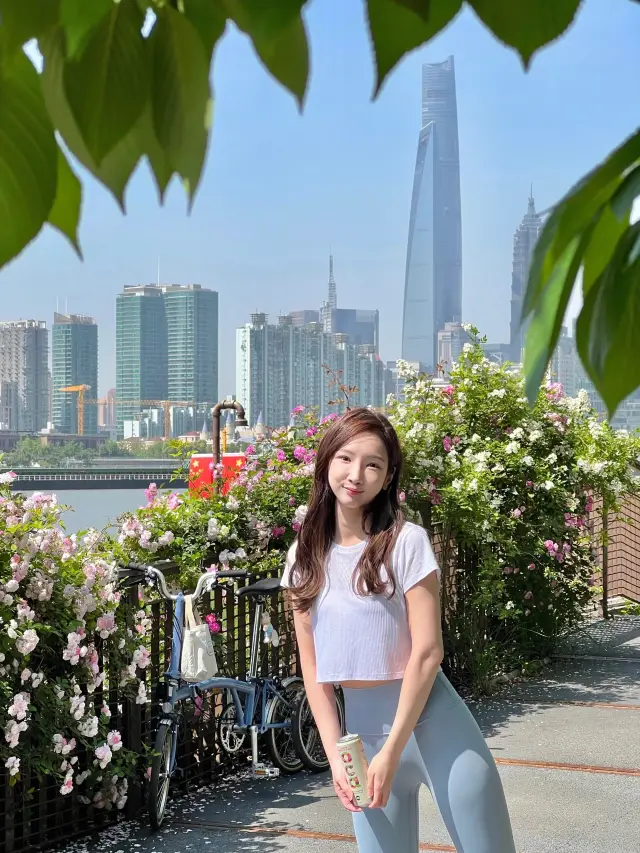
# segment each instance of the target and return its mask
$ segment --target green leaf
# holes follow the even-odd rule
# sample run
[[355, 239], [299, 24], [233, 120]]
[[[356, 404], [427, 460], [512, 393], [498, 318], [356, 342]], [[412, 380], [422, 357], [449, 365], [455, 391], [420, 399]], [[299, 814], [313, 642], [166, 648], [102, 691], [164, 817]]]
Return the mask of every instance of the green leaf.
[[229, 16], [238, 27], [250, 36], [259, 57], [269, 72], [295, 96], [301, 108], [303, 103], [308, 81], [309, 67], [308, 45], [305, 27], [300, 13], [307, 0], [281, 0], [277, 3], [266, 3], [262, 0], [222, 0]]
[[210, 0], [183, 0], [184, 6], [184, 14], [194, 27], [203, 43], [206, 55], [210, 62], [215, 46], [225, 31], [226, 25], [226, 16], [220, 6]]
[[82, 188], [79, 180], [71, 168], [63, 151], [58, 147], [57, 187], [55, 201], [48, 218], [49, 223], [67, 237], [78, 254], [82, 259], [82, 254], [78, 240], [78, 227], [80, 218], [82, 198]]
[[620, 238], [629, 225], [629, 208], [625, 219], [620, 220], [613, 212], [610, 205], [606, 205], [601, 211], [585, 251], [582, 287], [584, 297], [602, 273], [609, 262]]
[[144, 17], [134, 0], [122, 0], [117, 4], [112, 4], [111, 11], [92, 31], [79, 55], [65, 63], [63, 78], [67, 100], [86, 145], [95, 163], [99, 165], [104, 158], [131, 129], [143, 112], [149, 95], [150, 69], [146, 42], [141, 33]]
[[212, 100], [209, 82], [209, 66], [201, 40], [191, 23], [183, 15], [168, 6], [158, 11], [158, 18], [149, 39], [153, 50], [153, 69], [151, 101], [154, 132], [161, 150], [171, 171], [180, 174], [186, 184], [187, 191], [192, 203], [201, 175], [207, 146], [211, 117]]
[[611, 261], [586, 295], [582, 310], [577, 321], [577, 343], [582, 363], [604, 401], [611, 418], [620, 403], [640, 385], [640, 360], [637, 356], [640, 346], [640, 223], [633, 223], [621, 237]]
[[531, 405], [535, 402], [549, 361], [555, 347], [570, 297], [580, 266], [584, 241], [576, 237], [561, 256], [546, 285], [527, 330], [524, 354], [525, 391]]
[[630, 210], [636, 198], [640, 197], [640, 161], [626, 176], [616, 191], [612, 199], [611, 204], [612, 210], [619, 219], [628, 218]]
[[163, 203], [166, 189], [173, 175], [173, 171], [162, 148], [159, 143], [154, 129], [151, 106], [149, 105], [138, 125], [136, 130], [153, 175], [158, 191], [160, 202]]
[[412, 11], [425, 21], [429, 20], [431, 9], [431, 0], [394, 0], [399, 5], [404, 6]]
[[66, 36], [67, 58], [74, 58], [81, 52], [87, 40], [94, 30], [103, 20], [113, 8], [114, 0], [67, 0], [60, 0], [61, 4], [60, 15], [60, 20]]
[[144, 153], [143, 141], [136, 126], [126, 135], [98, 165], [89, 152], [80, 133], [66, 98], [63, 85], [64, 53], [64, 35], [61, 29], [57, 29], [40, 41], [39, 45], [44, 59], [42, 83], [47, 108], [56, 127], [61, 134], [69, 150], [114, 196], [124, 212], [124, 192], [130, 177]]
[[20, 52], [23, 46], [29, 41], [40, 36], [57, 23], [59, 12], [59, 0], [0, 0], [0, 43], [2, 47], [3, 59], [13, 59], [14, 55]]
[[477, 15], [499, 40], [518, 51], [526, 68], [529, 64], [532, 56], [537, 50], [553, 41], [565, 32], [572, 22], [580, 4], [580, 0], [520, 0], [467, 0]]
[[524, 302], [523, 317], [527, 316], [534, 308], [539, 297], [560, 256], [575, 236], [580, 234], [594, 219], [599, 210], [607, 203], [622, 181], [622, 175], [640, 159], [640, 129], [609, 155], [607, 159], [578, 182], [555, 207], [538, 240], [533, 255]]
[[428, 19], [425, 19], [410, 8], [408, 3], [399, 3], [395, 0], [367, 0], [369, 28], [375, 56], [377, 73], [374, 96], [378, 94], [386, 77], [404, 55], [428, 41], [445, 27], [460, 11], [463, 0], [430, 0], [428, 7]]
[[6, 68], [0, 79], [0, 220], [2, 224], [0, 231], [0, 267], [18, 255], [39, 232], [53, 205], [56, 191], [57, 149], [53, 128], [43, 99], [39, 75], [25, 54], [17, 55], [10, 67]]

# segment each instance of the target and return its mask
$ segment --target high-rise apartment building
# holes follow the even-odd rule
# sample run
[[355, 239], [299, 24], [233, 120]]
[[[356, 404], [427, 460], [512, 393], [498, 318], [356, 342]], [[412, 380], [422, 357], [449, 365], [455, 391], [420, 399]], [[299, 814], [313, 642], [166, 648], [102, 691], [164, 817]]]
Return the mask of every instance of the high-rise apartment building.
[[462, 314], [462, 266], [460, 182], [457, 110], [454, 60], [452, 55], [442, 63], [426, 64], [422, 66], [422, 124], [419, 136], [412, 195], [406, 262], [402, 343], [402, 358], [409, 362], [418, 362], [426, 372], [434, 372], [437, 361], [437, 333], [448, 322], [460, 322]]
[[[67, 434], [78, 434], [78, 422], [77, 394], [59, 390], [65, 387], [80, 385], [90, 386], [86, 394], [87, 398], [98, 399], [98, 328], [95, 320], [89, 316], [73, 314], [63, 314], [55, 312], [52, 330], [52, 420], [56, 431]], [[84, 423], [84, 435], [97, 435], [97, 410], [95, 405], [90, 404], [85, 406]]]
[[98, 415], [97, 417], [99, 429], [113, 428], [116, 424], [116, 401], [117, 397], [115, 388], [111, 388], [100, 402], [97, 408]]
[[510, 341], [511, 360], [515, 363], [521, 363], [527, 324], [522, 325], [522, 313], [523, 303], [531, 261], [534, 249], [542, 227], [542, 218], [535, 208], [535, 202], [532, 191], [528, 201], [528, 209], [514, 235], [511, 295]]
[[266, 314], [253, 314], [250, 323], [236, 330], [236, 395], [244, 407], [250, 424], [254, 424], [260, 415], [268, 427], [286, 426], [294, 406], [316, 407], [321, 416], [341, 408], [331, 403], [341, 396], [338, 384], [358, 387], [350, 402], [351, 406], [362, 405], [382, 406], [384, 402], [384, 367], [373, 346], [360, 346], [350, 343], [347, 335], [325, 333], [321, 322], [311, 323], [305, 326], [295, 325], [291, 315], [281, 316], [277, 324], [270, 324]]
[[469, 334], [464, 328], [461, 323], [445, 323], [444, 328], [438, 331], [438, 362], [444, 375], [448, 375], [452, 367], [458, 360], [463, 350], [464, 344], [470, 341]]
[[216, 404], [218, 395], [218, 293], [195, 284], [184, 285], [153, 285], [126, 286], [116, 302], [116, 336], [117, 350], [116, 381], [118, 434], [123, 435], [124, 422], [132, 420], [139, 412], [163, 401], [175, 401], [182, 409], [189, 409], [188, 415], [182, 412], [173, 432], [183, 432], [194, 427], [191, 421], [199, 419], [204, 409]]
[[218, 400], [218, 292], [189, 283], [189, 285], [162, 285], [167, 334], [167, 400], [215, 404]]
[[116, 420], [119, 436], [123, 436], [124, 422], [132, 420], [141, 410], [141, 401], [161, 401], [167, 399], [167, 330], [162, 289], [154, 285], [135, 286], [125, 286], [123, 292], [116, 298]]
[[46, 428], [50, 409], [50, 377], [48, 365], [49, 347], [48, 330], [45, 321], [29, 320], [0, 322], [0, 428], [15, 431], [34, 432]]

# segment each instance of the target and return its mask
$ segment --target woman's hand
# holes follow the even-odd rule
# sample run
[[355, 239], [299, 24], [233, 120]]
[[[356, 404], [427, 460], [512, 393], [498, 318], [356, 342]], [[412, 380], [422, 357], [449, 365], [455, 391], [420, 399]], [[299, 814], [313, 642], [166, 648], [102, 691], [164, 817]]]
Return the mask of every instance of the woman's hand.
[[345, 808], [352, 812], [358, 812], [362, 810], [356, 803], [354, 799], [354, 793], [348, 782], [343, 761], [339, 756], [331, 762], [331, 769], [334, 789], [340, 801]]
[[369, 765], [368, 776], [368, 789], [369, 797], [373, 799], [368, 808], [384, 808], [387, 804], [399, 761], [391, 752], [383, 749], [375, 755]]

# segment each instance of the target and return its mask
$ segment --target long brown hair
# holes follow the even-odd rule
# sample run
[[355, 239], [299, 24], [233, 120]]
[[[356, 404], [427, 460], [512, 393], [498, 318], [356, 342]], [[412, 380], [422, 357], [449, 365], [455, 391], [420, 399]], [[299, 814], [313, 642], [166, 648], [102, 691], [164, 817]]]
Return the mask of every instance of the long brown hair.
[[[325, 560], [335, 536], [335, 496], [330, 488], [328, 475], [330, 463], [341, 448], [363, 433], [373, 433], [383, 441], [388, 457], [388, 472], [391, 476], [391, 481], [364, 510], [364, 526], [369, 535], [365, 549], [354, 571], [354, 589], [360, 595], [381, 594], [390, 588], [390, 598], [396, 593], [396, 582], [391, 563], [391, 553], [404, 519], [399, 507], [398, 486], [402, 465], [402, 453], [397, 435], [389, 420], [383, 415], [369, 408], [359, 407], [350, 410], [331, 424], [321, 438], [315, 464], [315, 473], [307, 513], [299, 533], [292, 575], [295, 607], [302, 612], [307, 612], [323, 588], [325, 577]], [[384, 579], [380, 576], [383, 565], [388, 576]]]

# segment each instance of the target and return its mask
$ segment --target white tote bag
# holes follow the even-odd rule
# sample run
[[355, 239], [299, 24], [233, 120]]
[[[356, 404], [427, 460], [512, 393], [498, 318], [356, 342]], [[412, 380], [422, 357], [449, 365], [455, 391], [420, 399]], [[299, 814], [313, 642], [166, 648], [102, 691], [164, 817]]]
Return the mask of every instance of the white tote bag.
[[207, 624], [202, 624], [196, 611], [194, 612], [192, 596], [187, 594], [184, 598], [185, 604], [185, 621], [181, 660], [181, 672], [183, 680], [191, 682], [199, 682], [213, 677], [219, 672], [210, 631]]

